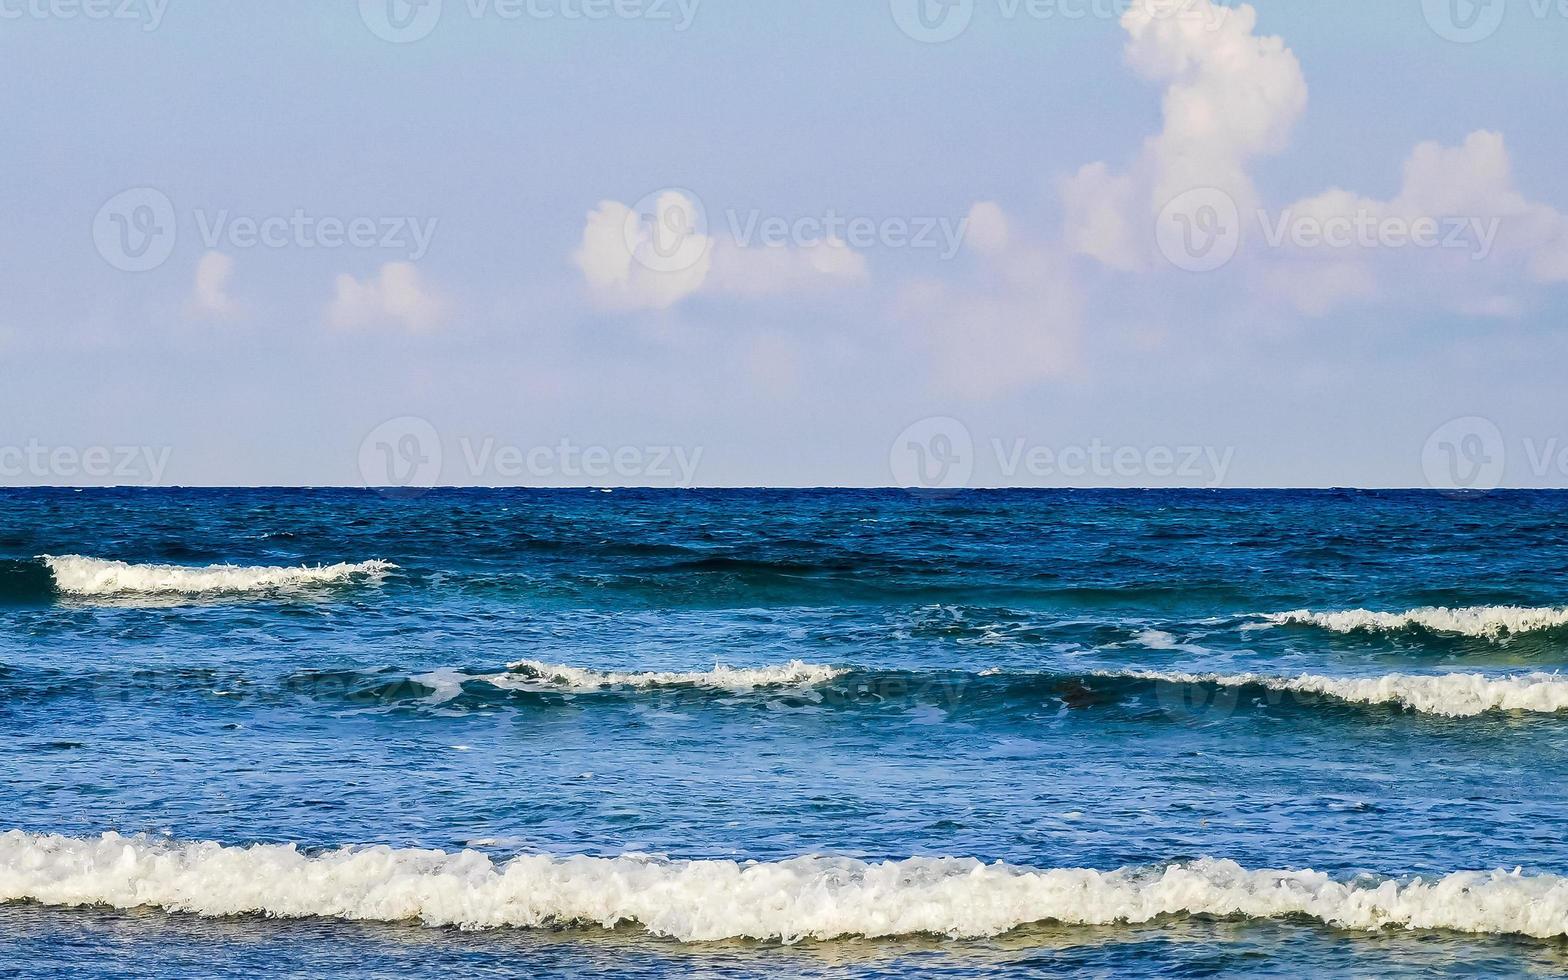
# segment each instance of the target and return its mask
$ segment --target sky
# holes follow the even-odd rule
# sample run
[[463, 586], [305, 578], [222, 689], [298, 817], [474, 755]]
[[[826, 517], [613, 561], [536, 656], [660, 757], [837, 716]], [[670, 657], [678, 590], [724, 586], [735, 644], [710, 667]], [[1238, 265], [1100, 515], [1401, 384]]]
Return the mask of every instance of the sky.
[[1568, 3], [1544, 0], [1258, 0], [797, 0], [0, 0], [0, 103], [5, 115], [0, 252], [0, 485], [1181, 486], [1404, 486], [1458, 489], [1567, 486], [1568, 192], [1564, 187]]

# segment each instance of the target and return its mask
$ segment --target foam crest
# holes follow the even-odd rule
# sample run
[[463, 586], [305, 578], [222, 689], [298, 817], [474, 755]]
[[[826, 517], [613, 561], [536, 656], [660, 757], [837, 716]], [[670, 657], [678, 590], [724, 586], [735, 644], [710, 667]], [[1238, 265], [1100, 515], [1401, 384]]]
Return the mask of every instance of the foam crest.
[[1401, 612], [1375, 612], [1363, 609], [1333, 612], [1317, 612], [1302, 610], [1266, 615], [1261, 617], [1273, 625], [1298, 624], [1311, 625], [1343, 633], [1359, 631], [1396, 631], [1417, 627], [1436, 632], [1491, 638], [1568, 626], [1568, 607], [1536, 608], [1509, 606], [1480, 606], [1476, 607], [1430, 607]]
[[847, 673], [845, 669], [796, 661], [783, 665], [754, 668], [731, 668], [719, 665], [706, 672], [624, 672], [604, 671], [524, 660], [507, 665], [510, 673], [487, 678], [498, 686], [532, 688], [548, 687], [583, 692], [620, 688], [696, 687], [741, 692], [770, 687], [808, 686], [828, 682]]
[[291, 845], [227, 847], [214, 843], [175, 844], [109, 834], [93, 840], [10, 832], [0, 836], [0, 901], [28, 900], [51, 906], [152, 907], [213, 917], [238, 915], [404, 922], [475, 929], [630, 925], [690, 943], [730, 939], [785, 940], [938, 935], [957, 937], [995, 936], [1035, 922], [1102, 925], [1137, 923], [1183, 914], [1267, 919], [1300, 914], [1348, 930], [1437, 929], [1551, 938], [1568, 934], [1568, 878], [1501, 872], [1460, 872], [1438, 879], [1340, 881], [1313, 871], [1247, 870], [1230, 861], [1203, 860], [1156, 869], [1038, 870], [962, 859], [920, 858], [884, 863], [812, 857], [774, 863], [673, 861], [634, 855], [612, 858], [521, 856], [500, 864], [473, 850], [458, 853], [382, 847], [348, 848], [310, 856]]
[[1236, 675], [1136, 672], [1125, 675], [1141, 679], [1182, 684], [1203, 683], [1227, 687], [1260, 686], [1279, 691], [1328, 695], [1346, 701], [1373, 704], [1396, 704], [1418, 712], [1451, 717], [1469, 717], [1496, 710], [1554, 713], [1568, 709], [1568, 678], [1555, 674], [1538, 673], [1503, 677], [1458, 673], [1426, 675], [1391, 674], [1367, 678], [1339, 678], [1316, 675], [1278, 677], [1256, 674]]
[[69, 556], [42, 556], [60, 591], [72, 595], [101, 597], [119, 595], [199, 595], [264, 591], [341, 582], [357, 578], [378, 578], [397, 566], [383, 561], [292, 567], [217, 565], [202, 567], [150, 564], [138, 564], [75, 555]]

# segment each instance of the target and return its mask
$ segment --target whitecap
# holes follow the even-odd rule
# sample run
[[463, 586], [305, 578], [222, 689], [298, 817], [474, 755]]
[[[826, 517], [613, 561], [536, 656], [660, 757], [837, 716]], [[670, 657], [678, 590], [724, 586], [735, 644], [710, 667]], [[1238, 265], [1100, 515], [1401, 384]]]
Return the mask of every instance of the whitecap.
[[617, 672], [550, 664], [531, 660], [522, 660], [508, 665], [509, 673], [485, 678], [498, 686], [531, 689], [543, 687], [588, 692], [620, 687], [644, 689], [667, 687], [697, 687], [739, 692], [771, 687], [804, 687], [828, 682], [847, 673], [845, 669], [795, 660], [787, 664], [754, 668], [732, 668], [718, 664], [711, 671], [693, 672]]
[[13, 831], [0, 835], [0, 901], [30, 901], [49, 906], [149, 907], [213, 917], [253, 914], [296, 919], [318, 917], [478, 929], [570, 926], [633, 927], [686, 942], [931, 935], [986, 938], [1039, 922], [1093, 925], [1144, 923], [1181, 914], [1261, 919], [1300, 915], [1346, 930], [1435, 929], [1553, 938], [1568, 934], [1568, 878], [1500, 871], [1453, 873], [1440, 878], [1339, 880], [1312, 870], [1248, 870], [1231, 861], [1206, 859], [1154, 868], [1044, 870], [952, 858], [919, 858], [881, 863], [811, 856], [782, 862], [676, 861], [644, 855], [604, 858], [525, 855], [500, 863], [480, 853], [358, 846], [311, 855], [292, 845], [223, 846], [213, 842], [185, 844], [113, 834], [90, 840]]
[[377, 579], [398, 566], [382, 561], [294, 567], [218, 565], [199, 567], [158, 564], [138, 564], [76, 555], [58, 556], [45, 555], [40, 557], [50, 570], [60, 592], [77, 596], [102, 597], [120, 595], [200, 595], [265, 591], [304, 586], [336, 583], [358, 578]]
[[1150, 672], [1129, 672], [1119, 676], [1179, 684], [1212, 684], [1224, 687], [1261, 686], [1278, 691], [1321, 694], [1347, 701], [1374, 704], [1395, 704], [1422, 713], [1464, 718], [1495, 710], [1553, 713], [1568, 709], [1568, 678], [1558, 674], [1537, 673], [1497, 677], [1471, 673], [1432, 675], [1391, 674], [1360, 678], [1342, 678], [1308, 674], [1288, 678], [1251, 673], [1234, 675]]
[[1329, 612], [1301, 610], [1272, 614], [1264, 614], [1261, 618], [1271, 625], [1299, 624], [1316, 626], [1340, 633], [1360, 631], [1396, 631], [1417, 627], [1437, 632], [1491, 638], [1568, 626], [1568, 607], [1477, 606], [1473, 607], [1429, 607], [1400, 612], [1376, 612], [1363, 609]]

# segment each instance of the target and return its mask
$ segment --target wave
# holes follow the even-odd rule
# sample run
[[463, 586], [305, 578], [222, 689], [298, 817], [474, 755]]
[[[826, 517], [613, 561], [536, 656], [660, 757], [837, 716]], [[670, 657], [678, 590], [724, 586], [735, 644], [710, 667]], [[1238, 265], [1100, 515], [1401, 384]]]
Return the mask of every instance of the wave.
[[[1275, 676], [1254, 673], [1233, 675], [1140, 671], [1112, 671], [1074, 675], [993, 670], [976, 675], [862, 671], [795, 661], [781, 666], [741, 669], [720, 666], [709, 672], [679, 673], [654, 672], [628, 673], [591, 670], [522, 660], [509, 666], [510, 673], [477, 677], [500, 688], [555, 689], [589, 692], [618, 688], [645, 689], [678, 687], [715, 689], [738, 693], [770, 688], [817, 687], [847, 678], [862, 681], [868, 690], [892, 694], [924, 694], [961, 703], [965, 698], [964, 687], [971, 683], [983, 688], [1005, 688], [1024, 686], [1031, 696], [1042, 683], [1077, 695], [1077, 704], [1092, 704], [1096, 684], [1117, 695], [1116, 684], [1125, 681], [1210, 685], [1229, 688], [1258, 687], [1283, 692], [1324, 695], [1348, 702], [1397, 705], [1424, 714], [1466, 718], [1496, 710], [1554, 713], [1568, 709], [1568, 676], [1543, 673], [1498, 677], [1459, 673], [1436, 675], [1391, 674], [1362, 678], [1339, 678], [1319, 675]], [[442, 676], [443, 685], [432, 685], [443, 700], [451, 700], [450, 676]]]
[[74, 596], [102, 597], [122, 595], [202, 595], [257, 592], [336, 583], [358, 578], [378, 578], [398, 566], [379, 560], [328, 565], [295, 567], [216, 565], [201, 567], [152, 564], [138, 564], [81, 556], [46, 556], [40, 558], [52, 575], [59, 592]]
[[1376, 612], [1363, 609], [1329, 612], [1300, 610], [1260, 616], [1271, 625], [1311, 625], [1337, 632], [1378, 631], [1389, 632], [1415, 628], [1474, 637], [1495, 638], [1568, 626], [1568, 607], [1479, 606], [1475, 607], [1429, 607], [1400, 612]]
[[0, 560], [0, 604], [23, 604], [48, 602], [58, 594], [54, 578], [43, 562], [35, 560]]
[[[1553, 714], [1568, 711], [1568, 675], [1540, 673], [1493, 676], [1472, 673], [1392, 674], [1363, 677], [1201, 673], [1112, 669], [1096, 672], [870, 670], [795, 662], [782, 665], [692, 672], [612, 672], [520, 661], [504, 673], [448, 668], [416, 672], [397, 668], [300, 670], [269, 683], [241, 672], [214, 669], [142, 670], [114, 673], [41, 671], [0, 672], [0, 695], [17, 704], [73, 699], [183, 699], [221, 690], [226, 698], [261, 703], [295, 697], [362, 710], [467, 712], [509, 706], [518, 710], [544, 710], [564, 704], [563, 696], [589, 695], [615, 705], [656, 697], [690, 710], [733, 709], [752, 704], [773, 708], [843, 711], [935, 707], [971, 725], [993, 719], [1021, 723], [1058, 718], [1061, 712], [1112, 712], [1130, 721], [1205, 718], [1213, 721], [1257, 711], [1330, 711], [1336, 701], [1348, 711], [1381, 704], [1432, 717], [1471, 718], [1494, 712]], [[1214, 688], [1238, 693], [1218, 697]]]
[[[0, 695], [16, 704], [71, 699], [186, 698], [222, 690], [224, 696], [257, 703], [295, 697], [362, 710], [463, 712], [508, 706], [520, 710], [548, 710], [582, 694], [611, 705], [653, 698], [691, 710], [761, 707], [840, 711], [935, 707], [968, 724], [993, 719], [1020, 723], [1059, 718], [1061, 712], [1112, 712], [1130, 721], [1203, 718], [1213, 721], [1257, 711], [1331, 711], [1338, 702], [1347, 712], [1381, 704], [1424, 715], [1466, 719], [1494, 712], [1552, 714], [1568, 711], [1568, 675], [1549, 673], [1490, 675], [1476, 673], [1390, 674], [1360, 677], [1206, 673], [1125, 669], [1055, 672], [994, 668], [980, 672], [871, 669], [794, 661], [778, 665], [685, 672], [618, 672], [520, 660], [501, 672], [447, 667], [425, 671], [396, 668], [299, 670], [269, 683], [241, 672], [216, 668], [61, 672], [57, 670], [0, 672]], [[1280, 695], [1306, 695], [1298, 701]]]
[[1179, 864], [1104, 872], [1086, 869], [1036, 869], [953, 858], [917, 858], [879, 863], [811, 856], [779, 862], [679, 861], [644, 855], [603, 858], [524, 855], [499, 863], [484, 854], [376, 846], [308, 853], [293, 845], [224, 846], [217, 843], [179, 843], [108, 833], [94, 840], [12, 831], [0, 835], [0, 901], [29, 901], [48, 906], [150, 907], [211, 917], [243, 915], [413, 923], [471, 929], [633, 926], [687, 943], [740, 939], [784, 941], [935, 935], [962, 938], [997, 936], [1038, 922], [1077, 925], [1139, 924], [1182, 915], [1258, 919], [1303, 916], [1346, 930], [1432, 929], [1551, 938], [1568, 935], [1568, 878], [1500, 871], [1454, 873], [1436, 880], [1338, 879], [1314, 871], [1248, 870], [1231, 861], [1205, 859]]
[[507, 674], [487, 676], [482, 678], [500, 687], [548, 688], [587, 692], [616, 688], [641, 689], [679, 687], [706, 688], [735, 692], [749, 691], [764, 688], [809, 686], [828, 682], [849, 673], [846, 669], [795, 661], [779, 666], [736, 669], [717, 664], [710, 672], [619, 672], [588, 669], [524, 660], [509, 664]]
[[1129, 672], [1123, 676], [1158, 682], [1180, 684], [1210, 684], [1222, 687], [1260, 686], [1275, 691], [1326, 695], [1345, 701], [1372, 704], [1396, 704], [1416, 712], [1453, 717], [1471, 717], [1495, 710], [1553, 713], [1568, 709], [1568, 676], [1542, 673], [1503, 677], [1490, 677], [1478, 674], [1413, 675], [1392, 674], [1366, 678], [1338, 678], [1316, 675], [1278, 677], [1256, 674], [1223, 675], [1150, 672]]

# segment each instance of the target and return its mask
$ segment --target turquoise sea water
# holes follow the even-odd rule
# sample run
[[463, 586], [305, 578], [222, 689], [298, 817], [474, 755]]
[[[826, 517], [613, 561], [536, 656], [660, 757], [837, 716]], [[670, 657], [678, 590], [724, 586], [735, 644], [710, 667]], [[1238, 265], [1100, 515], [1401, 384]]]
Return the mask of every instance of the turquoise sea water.
[[1568, 493], [1506, 493], [1470, 498], [1410, 492], [1000, 492], [931, 497], [892, 491], [444, 491], [403, 498], [364, 491], [0, 492], [0, 966], [27, 975], [566, 973], [860, 976], [1083, 970], [1104, 975], [1558, 973], [1568, 970], [1568, 713], [1568, 599]]

